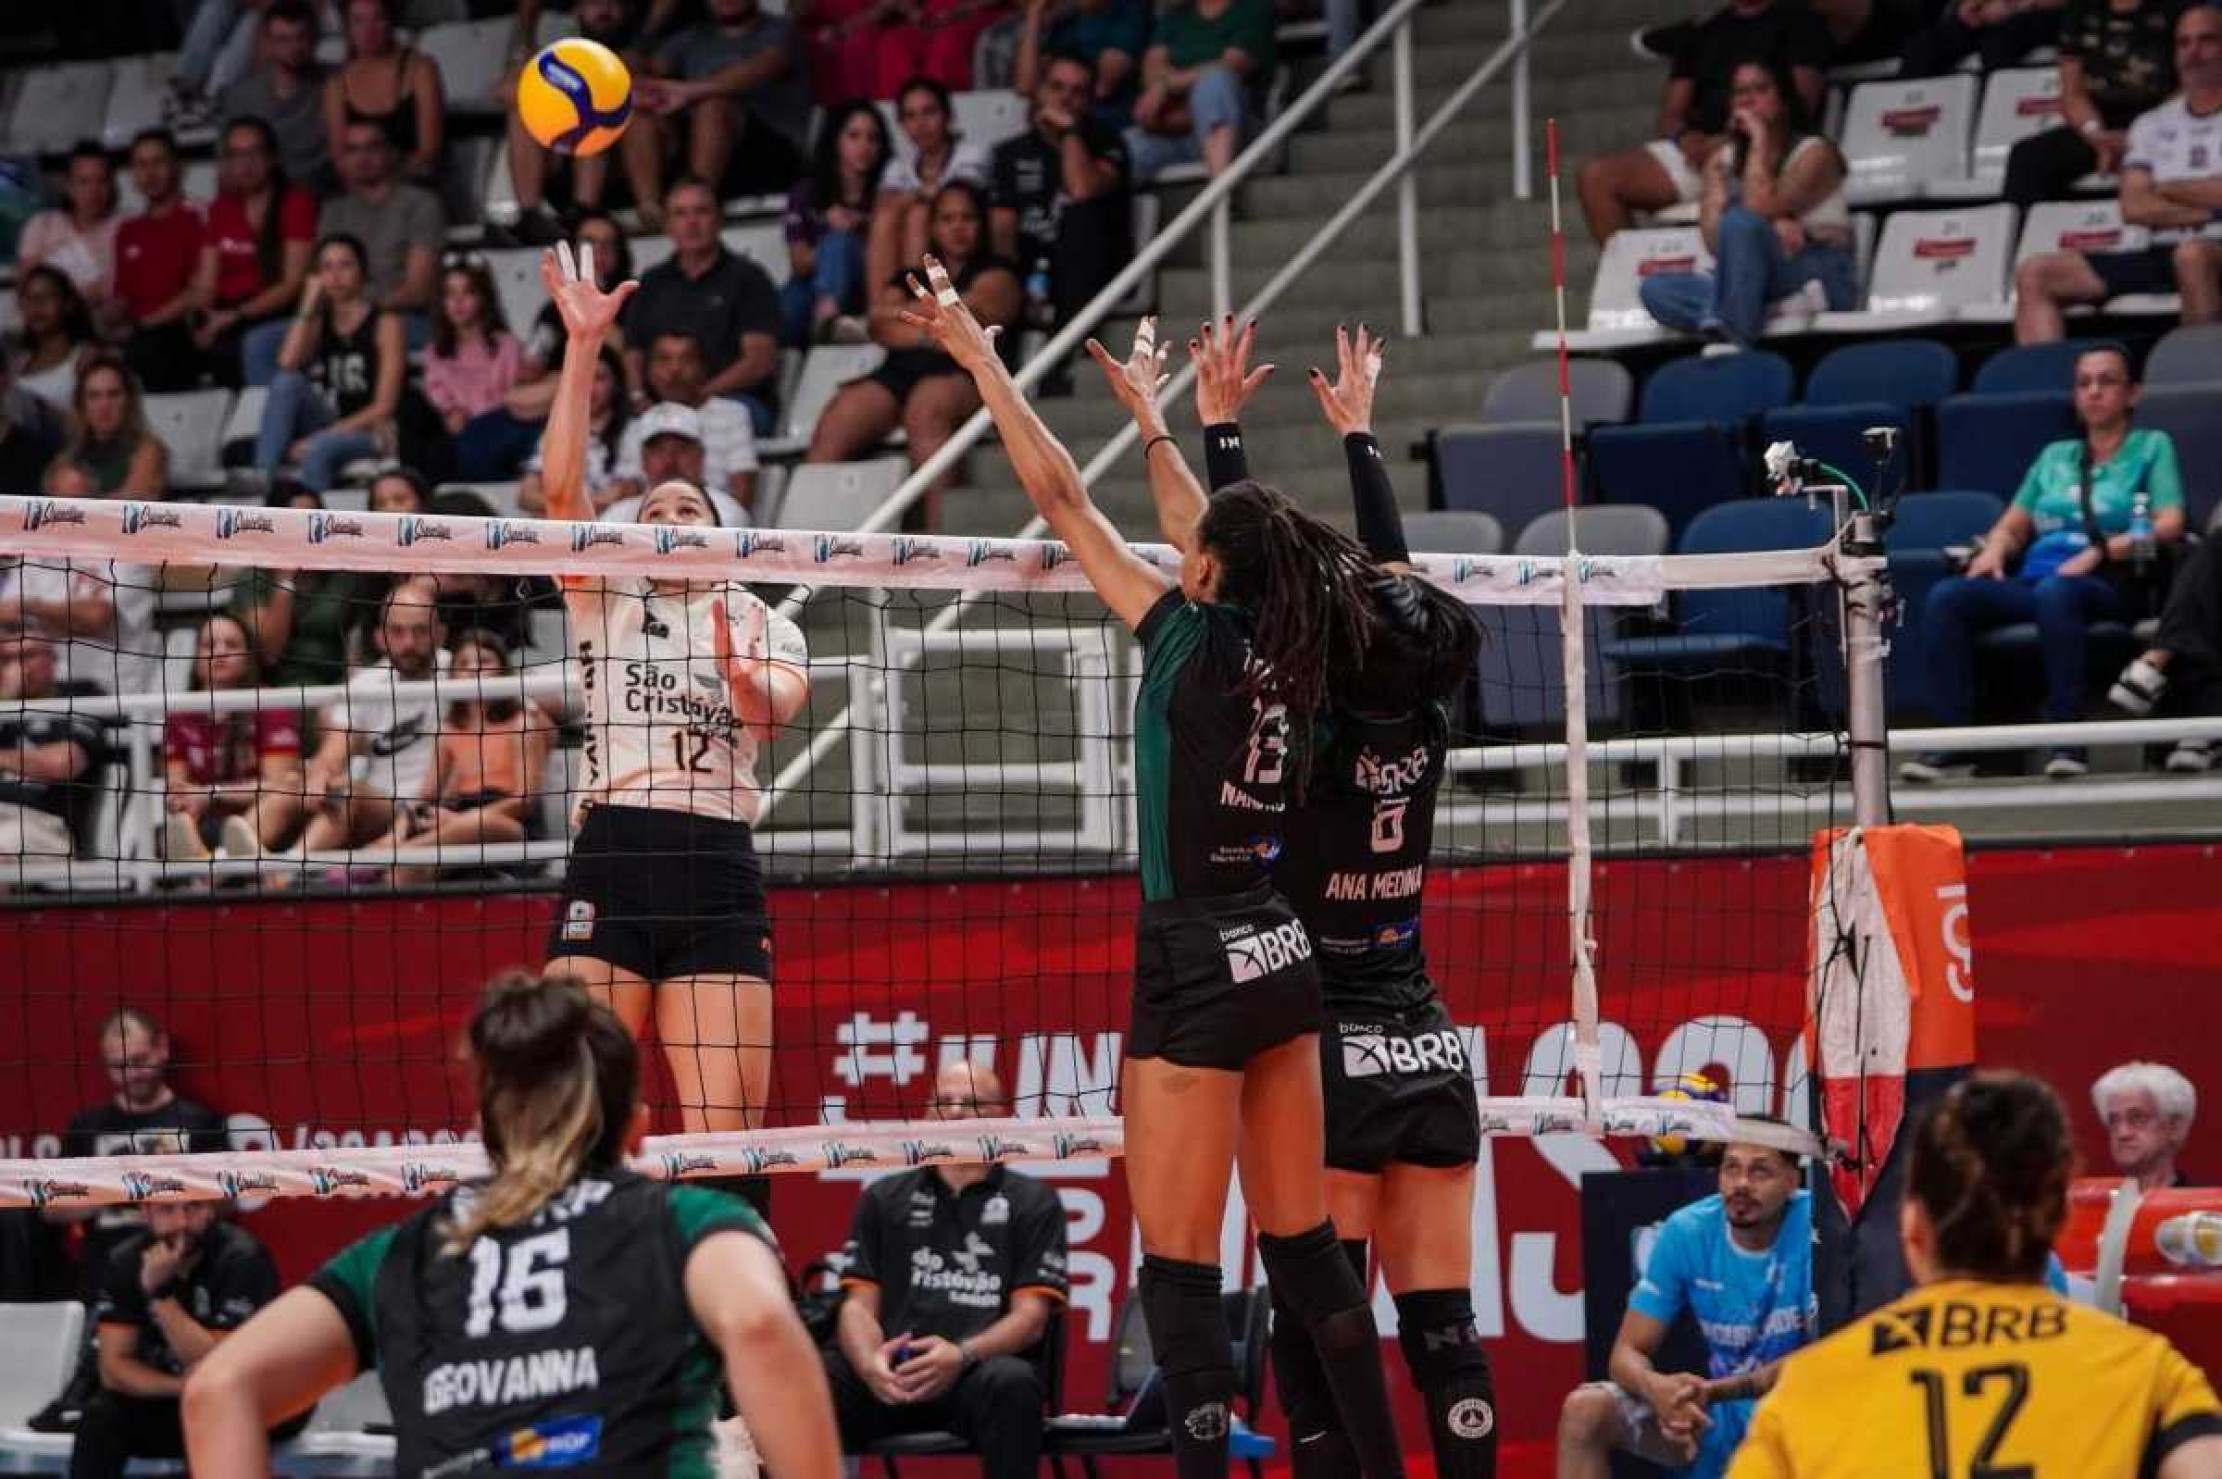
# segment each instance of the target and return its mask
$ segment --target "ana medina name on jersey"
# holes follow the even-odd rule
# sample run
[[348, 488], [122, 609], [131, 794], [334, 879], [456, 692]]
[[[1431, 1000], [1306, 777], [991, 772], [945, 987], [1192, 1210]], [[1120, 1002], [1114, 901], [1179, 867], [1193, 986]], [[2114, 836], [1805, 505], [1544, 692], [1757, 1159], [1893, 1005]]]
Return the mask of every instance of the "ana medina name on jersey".
[[1324, 892], [1325, 900], [1333, 902], [1355, 902], [1403, 899], [1418, 895], [1424, 887], [1425, 864], [1417, 864], [1406, 867], [1392, 869], [1335, 871], [1330, 874]]

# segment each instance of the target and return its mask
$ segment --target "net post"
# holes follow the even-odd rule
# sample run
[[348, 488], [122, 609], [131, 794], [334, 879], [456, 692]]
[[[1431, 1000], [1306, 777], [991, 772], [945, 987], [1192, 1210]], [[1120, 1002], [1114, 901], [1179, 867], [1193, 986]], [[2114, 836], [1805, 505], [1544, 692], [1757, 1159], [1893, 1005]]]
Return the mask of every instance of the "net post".
[[1854, 824], [1863, 827], [1887, 825], [1891, 812], [1884, 661], [1888, 650], [1882, 624], [1891, 594], [1882, 555], [1882, 518], [1874, 511], [1860, 510], [1851, 516], [1839, 545], [1843, 553], [1853, 557], [1842, 592], [1844, 657], [1847, 677], [1847, 726], [1850, 749]]

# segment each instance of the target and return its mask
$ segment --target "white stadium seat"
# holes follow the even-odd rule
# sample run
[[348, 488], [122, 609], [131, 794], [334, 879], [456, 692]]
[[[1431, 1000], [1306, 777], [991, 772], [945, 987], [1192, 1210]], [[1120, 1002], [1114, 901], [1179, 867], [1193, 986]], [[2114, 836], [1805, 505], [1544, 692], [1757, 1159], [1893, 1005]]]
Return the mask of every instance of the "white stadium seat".
[[787, 279], [790, 269], [783, 225], [779, 220], [726, 226], [720, 236], [728, 250], [753, 261], [770, 275], [775, 285]]
[[174, 54], [164, 53], [121, 58], [116, 61], [100, 134], [101, 142], [111, 150], [125, 150], [135, 135], [145, 129], [163, 125], [164, 105], [175, 60]]
[[497, 17], [485, 20], [448, 23], [430, 26], [418, 36], [416, 45], [438, 65], [448, 106], [456, 110], [481, 113], [499, 111], [497, 92], [504, 79], [510, 40], [515, 30], [515, 17]]
[[841, 384], [874, 371], [885, 357], [886, 351], [876, 344], [848, 346], [821, 345], [808, 351], [793, 393], [784, 400], [778, 436], [758, 442], [758, 451], [767, 456], [789, 455], [806, 449], [819, 416]]
[[546, 300], [540, 280], [541, 248], [527, 248], [487, 250], [483, 255], [495, 285], [497, 297], [511, 332], [522, 339], [529, 334]]
[[673, 248], [669, 237], [661, 234], [633, 236], [629, 243], [636, 276], [641, 275], [670, 258]]
[[63, 153], [80, 140], [101, 133], [113, 77], [113, 63], [103, 60], [40, 67], [27, 73], [11, 114], [7, 134], [9, 147], [16, 152]]
[[268, 397], [268, 387], [245, 387], [240, 393], [225, 424], [220, 445], [225, 447], [239, 440], [251, 441], [257, 436]]
[[1968, 177], [1932, 181], [1927, 194], [1938, 199], [1994, 199], [2002, 188], [2010, 150], [2018, 142], [2061, 122], [2060, 82], [2057, 68], [2015, 68], [1989, 73], [1975, 130]]
[[1964, 178], [1968, 172], [1968, 152], [1975, 116], [1977, 79], [1966, 73], [1931, 79], [1864, 83], [1852, 90], [1840, 143], [1848, 164], [1847, 195], [1856, 204], [1919, 198], [1932, 181]]
[[[2106, 252], [2140, 249], [2150, 243], [2149, 229], [2123, 223], [2116, 200], [2092, 200], [2071, 202], [2048, 202], [2031, 207], [2022, 225], [2012, 263], [2017, 267], [2032, 256], [2059, 250]], [[2005, 295], [1996, 304], [1970, 307], [1959, 315], [1964, 321], [2007, 323], [2013, 319], [2014, 285], [2010, 274]], [[2072, 314], [2089, 313], [2091, 307], [2070, 308]]]
[[73, 1442], [71, 1435], [36, 1433], [24, 1427], [24, 1422], [60, 1393], [78, 1363], [86, 1311], [81, 1303], [70, 1301], [0, 1305], [0, 1325], [8, 1334], [0, 1343], [0, 1467], [15, 1472], [66, 1469]]
[[231, 412], [232, 393], [220, 388], [144, 396], [144, 407], [149, 426], [164, 442], [170, 453], [170, 483], [176, 488], [213, 488], [225, 482], [221, 461], [221, 432]]
[[2008, 204], [1952, 210], [1895, 212], [1886, 221], [1875, 256], [1864, 310], [1822, 313], [1813, 322], [1817, 331], [1858, 333], [1939, 324], [1981, 314], [2006, 301], [2017, 211]]
[[854, 529], [885, 502], [911, 470], [907, 458], [887, 457], [858, 462], [799, 465], [791, 473], [777, 512], [777, 527], [835, 531]]
[[1007, 89], [960, 91], [953, 96], [957, 128], [970, 140], [991, 151], [998, 145], [1025, 132], [1028, 125], [1028, 100]]
[[[1674, 336], [1652, 318], [1637, 296], [1641, 279], [1662, 272], [1711, 271], [1714, 262], [1696, 225], [1623, 230], [1614, 234], [1602, 249], [1593, 281], [1586, 328], [1568, 333], [1569, 348], [1604, 350], [1662, 341]], [[1537, 348], [1550, 349], [1555, 343], [1555, 332], [1545, 330], [1534, 336]]]

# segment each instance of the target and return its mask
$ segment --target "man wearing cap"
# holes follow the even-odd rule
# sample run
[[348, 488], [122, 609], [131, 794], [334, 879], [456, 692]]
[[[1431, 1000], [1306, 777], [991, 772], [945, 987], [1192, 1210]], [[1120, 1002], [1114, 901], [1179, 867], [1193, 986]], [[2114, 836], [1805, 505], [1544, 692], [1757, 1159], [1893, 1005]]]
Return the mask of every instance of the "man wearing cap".
[[758, 466], [752, 422], [745, 405], [709, 394], [700, 345], [685, 333], [660, 334], [651, 345], [646, 377], [655, 403], [627, 425], [619, 444], [614, 474], [622, 482], [633, 483], [627, 503], [612, 505], [603, 518], [620, 521], [631, 517], [630, 499], [672, 477], [700, 484], [716, 501], [722, 523], [746, 524]]

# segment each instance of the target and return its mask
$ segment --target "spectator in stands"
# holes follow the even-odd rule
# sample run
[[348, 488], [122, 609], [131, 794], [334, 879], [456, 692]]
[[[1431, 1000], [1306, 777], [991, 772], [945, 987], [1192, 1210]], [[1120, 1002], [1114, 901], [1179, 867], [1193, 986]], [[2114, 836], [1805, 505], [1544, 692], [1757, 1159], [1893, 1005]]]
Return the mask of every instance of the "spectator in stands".
[[[1558, 1429], [1558, 1479], [1606, 1479], [1614, 1451], [1628, 1451], [1680, 1474], [1719, 1479], [1747, 1428], [1756, 1402], [1773, 1386], [1783, 1359], [1816, 1336], [1819, 1311], [1812, 1284], [1812, 1194], [1800, 1188], [1797, 1156], [1766, 1145], [1738, 1142], [1724, 1148], [1717, 1194], [1679, 1209], [1662, 1224], [1610, 1352], [1609, 1380], [1580, 1386], [1565, 1400]], [[1708, 1352], [1706, 1373], [1659, 1372], [1652, 1360], [1684, 1311], [1693, 1316]]]
[[[295, 708], [259, 706], [251, 710], [170, 712], [164, 720], [165, 856], [171, 859], [205, 858], [214, 846], [230, 857], [255, 857], [284, 845], [302, 817], [302, 724]], [[196, 642], [191, 690], [198, 692], [254, 690], [262, 686], [261, 667], [247, 625], [236, 615], [219, 612], [202, 623]]]
[[169, 81], [170, 94], [164, 115], [171, 129], [196, 130], [209, 126], [215, 97], [248, 73], [253, 64], [265, 0], [199, 0], [187, 7], [192, 11]]
[[636, 81], [634, 108], [661, 127], [666, 146], [685, 159], [685, 173], [716, 188], [746, 194], [787, 190], [799, 173], [808, 134], [811, 97], [805, 68], [790, 24], [782, 17], [765, 14], [757, 0], [707, 0], [710, 19], [672, 35], [656, 55], [652, 74]]
[[[535, 699], [510, 696], [463, 699], [448, 705], [442, 720], [433, 764], [427, 768], [420, 794], [397, 812], [390, 834], [371, 847], [456, 849], [458, 865], [470, 866], [480, 845], [519, 843], [530, 837], [554, 734], [554, 723]], [[471, 629], [454, 641], [446, 676], [452, 679], [469, 674], [506, 675], [516, 670], [508, 646], [495, 633]], [[397, 886], [416, 886], [435, 881], [438, 868], [401, 865], [390, 878]]]
[[1787, 71], [1806, 117], [1817, 117], [1824, 93], [1823, 68], [1829, 59], [1830, 41], [1822, 20], [1793, 0], [1731, 0], [1692, 28], [1677, 49], [1661, 104], [1656, 137], [1646, 144], [1591, 158], [1579, 169], [1577, 186], [1585, 218], [1593, 237], [1600, 243], [1633, 223], [1634, 213], [1656, 211], [1700, 199], [1704, 166], [1724, 140], [1737, 64], [1757, 60], [1778, 73]]
[[[2133, 717], [2148, 718], [2171, 692], [2175, 710], [2194, 715], [2222, 714], [2222, 540], [2187, 541], [2182, 563], [2173, 575], [2151, 644], [2123, 670], [2107, 694], [2110, 702]], [[2213, 764], [2215, 742], [2203, 736], [2180, 739], [2164, 760], [2167, 771], [2198, 775]]]
[[[1943, 580], [1929, 591], [1922, 616], [1932, 669], [1931, 706], [1936, 722], [1950, 727], [1971, 722], [1975, 707], [1975, 640], [1996, 626], [2035, 621], [2045, 673], [2044, 721], [2059, 724], [2082, 718], [2090, 622], [2130, 619], [2148, 566], [2157, 567], [2156, 549], [2177, 544], [2186, 533], [2182, 479], [2171, 440], [2165, 432], [2131, 426], [2139, 391], [2126, 349], [2104, 344], [2084, 352], [2075, 363], [2074, 401], [2082, 435], [2048, 445], [2033, 462], [2013, 502], [1984, 538], [1964, 575]], [[1913, 782], [1937, 781], [1957, 762], [1949, 753], [1932, 752], [1907, 760], [1900, 777]], [[2088, 768], [2083, 748], [2062, 745], [2051, 752], [2044, 772], [2055, 779], [2082, 776]], [[2128, 532], [2134, 513], [2142, 507], [2151, 521], [2153, 547], [2141, 550]]]
[[[277, 163], [277, 140], [270, 124], [257, 117], [240, 117], [224, 126], [219, 153], [218, 194], [208, 209], [193, 291], [200, 313], [192, 324], [191, 335], [217, 381], [226, 385], [266, 385], [274, 375], [287, 313], [300, 299], [312, 260], [318, 212], [314, 197], [300, 185], [290, 184]], [[243, 345], [260, 328], [267, 358], [257, 365], [243, 362]]]
[[314, 810], [300, 844], [306, 851], [353, 848], [388, 833], [394, 824], [397, 800], [421, 795], [437, 749], [439, 710], [429, 691], [415, 695], [399, 694], [398, 684], [428, 684], [445, 665], [444, 632], [438, 616], [435, 589], [429, 581], [410, 579], [396, 583], [383, 600], [374, 641], [381, 660], [357, 671], [349, 681], [346, 694], [320, 717], [321, 741], [306, 765], [305, 793]]
[[58, 450], [63, 430], [60, 415], [44, 400], [14, 382], [8, 356], [0, 353], [0, 488], [23, 490], [42, 486], [45, 468]]
[[439, 67], [432, 57], [399, 41], [396, 0], [344, 0], [342, 14], [348, 61], [325, 81], [321, 107], [328, 146], [334, 157], [344, 159], [350, 128], [363, 123], [377, 127], [388, 141], [403, 178], [429, 185], [438, 179], [445, 145], [445, 100]]
[[[632, 483], [615, 472], [619, 449], [628, 428], [628, 396], [624, 393], [625, 369], [620, 353], [605, 343], [600, 352], [590, 402], [585, 481], [586, 490], [598, 511], [630, 495]], [[518, 495], [520, 509], [537, 516], [545, 512], [541, 454], [536, 445], [525, 464]], [[650, 451], [644, 444], [642, 452], [644, 478]]]
[[398, 314], [378, 308], [367, 295], [367, 258], [361, 241], [348, 236], [327, 234], [317, 245], [315, 273], [304, 288], [301, 303], [283, 343], [258, 434], [254, 466], [270, 474], [287, 464], [298, 468], [301, 482], [315, 492], [330, 488], [347, 462], [391, 453], [406, 361], [405, 332]]
[[509, 475], [502, 465], [513, 425], [505, 410], [505, 398], [521, 374], [521, 345], [508, 329], [490, 271], [477, 253], [450, 256], [442, 273], [431, 342], [423, 359], [423, 394], [452, 440], [456, 476], [465, 481], [495, 481]]
[[2006, 201], [2022, 208], [2068, 195], [2085, 175], [2119, 171], [2128, 147], [2127, 128], [2138, 115], [2158, 106], [2176, 87], [2170, 33], [2178, 7], [2167, 0], [2071, 0], [2060, 24], [2058, 40], [2062, 124], [2017, 142], [2009, 153], [2002, 192]]
[[[66, 860], [74, 854], [77, 836], [106, 747], [101, 719], [89, 713], [50, 710], [0, 713], [0, 887], [22, 882], [21, 863]], [[0, 624], [0, 702], [47, 699], [87, 690], [86, 685], [59, 683], [56, 650], [44, 634], [17, 619]]]
[[721, 220], [717, 199], [709, 186], [694, 178], [681, 178], [665, 195], [665, 215], [674, 253], [670, 259], [642, 275], [625, 327], [632, 382], [647, 383], [647, 351], [660, 338], [671, 333], [689, 334], [699, 345], [708, 377], [705, 394], [737, 400], [748, 409], [756, 433], [769, 436], [775, 423], [777, 359], [782, 316], [778, 291], [762, 267], [727, 248], [719, 236]]
[[91, 354], [79, 376], [74, 398], [70, 437], [47, 472], [46, 489], [59, 496], [163, 499], [168, 493], [169, 453], [164, 441], [149, 428], [140, 388], [125, 363], [111, 351]]
[[[862, 1191], [846, 1247], [835, 1346], [825, 1357], [844, 1449], [853, 1452], [881, 1437], [921, 1430], [955, 1430], [979, 1450], [982, 1479], [1030, 1479], [1038, 1467], [1042, 1440], [1042, 1345], [1067, 1291], [1067, 1225], [1060, 1198], [1047, 1184], [1003, 1165], [936, 1164], [882, 1178]], [[1010, 1107], [993, 1069], [960, 1059], [938, 1072], [926, 1114], [936, 1121], [960, 1121], [1009, 1115]]]
[[[229, 609], [249, 630], [258, 663], [271, 686], [310, 686], [342, 682], [347, 678], [351, 632], [367, 618], [385, 584], [384, 577], [366, 573], [308, 569], [294, 570], [258, 566], [249, 569], [234, 590]], [[321, 495], [288, 478], [278, 478], [266, 498], [269, 506], [323, 508]], [[373, 484], [373, 508], [379, 508], [379, 488], [389, 480], [383, 477]]]
[[1042, 63], [1031, 101], [1028, 131], [999, 145], [994, 154], [990, 227], [995, 254], [1022, 267], [1030, 286], [1040, 279], [1049, 292], [1047, 300], [1026, 305], [1039, 324], [1064, 324], [1111, 282], [1132, 252], [1131, 193], [1124, 136], [1089, 110], [1097, 94], [1092, 63], [1084, 56], [1059, 53]]
[[[160, 683], [161, 641], [154, 628], [155, 569], [147, 566], [93, 559], [24, 558], [0, 562], [0, 626], [32, 624], [58, 643], [62, 678], [113, 694], [157, 692]], [[91, 488], [71, 483], [70, 494], [88, 495]]]
[[206, 235], [199, 207], [184, 200], [176, 141], [163, 129], [148, 129], [133, 139], [128, 158], [133, 180], [146, 203], [143, 212], [119, 223], [115, 239], [115, 291], [110, 307], [131, 368], [145, 388], [158, 394], [195, 388], [203, 377], [204, 357], [188, 322], [197, 304], [193, 283]]
[[897, 98], [897, 118], [903, 137], [883, 174], [873, 213], [866, 269], [867, 286], [874, 290], [917, 262], [926, 248], [931, 201], [942, 185], [962, 179], [985, 189], [992, 175], [992, 155], [985, 146], [968, 140], [954, 127], [954, 101], [948, 89], [931, 79], [917, 77], [904, 85]]
[[[551, 302], [543, 305], [523, 344], [519, 382], [506, 400], [513, 417], [533, 427], [526, 449], [538, 446], [538, 425], [546, 419], [555, 390], [565, 336], [559, 309]], [[573, 244], [582, 259], [591, 257], [597, 282], [605, 291], [635, 276], [631, 249], [621, 225], [607, 213], [591, 212], [581, 215], [572, 233]], [[633, 306], [630, 298], [621, 306], [607, 343], [623, 355], [626, 342], [624, 333]]]
[[[904, 273], [882, 286], [870, 319], [872, 338], [890, 351], [875, 371], [840, 387], [815, 426], [807, 458], [812, 463], [842, 462], [866, 455], [898, 425], [905, 428], [912, 465], [923, 464], [981, 404], [972, 376], [932, 344], [930, 335], [902, 320], [912, 296]], [[1023, 308], [1023, 290], [1013, 265], [993, 253], [988, 240], [986, 197], [979, 187], [962, 181], [946, 184], [934, 197], [929, 250], [946, 269], [951, 282], [983, 325], [1003, 329], [1003, 344], [1010, 345]], [[911, 526], [935, 527], [938, 499], [946, 477], [913, 506]]]
[[2113, 1067], [2093, 1082], [2091, 1093], [2095, 1108], [2107, 1131], [2109, 1152], [2120, 1175], [2135, 1179], [2144, 1192], [2193, 1184], [2177, 1163], [2196, 1114], [2196, 1090], [2187, 1076], [2165, 1064], [2133, 1061]]
[[898, 0], [882, 9], [874, 41], [876, 84], [873, 97], [890, 97], [911, 78], [925, 76], [956, 92], [972, 88], [974, 48], [981, 33], [1008, 12], [1008, 0]]
[[[627, 129], [616, 148], [586, 157], [561, 155], [540, 145], [524, 128], [513, 107], [514, 80], [504, 82], [501, 97], [508, 114], [507, 150], [520, 220], [512, 231], [520, 243], [537, 246], [550, 245], [564, 237], [563, 223], [546, 202], [551, 171], [567, 169], [571, 204], [580, 213], [599, 214], [608, 195], [611, 156], [620, 157], [645, 232], [661, 231], [662, 215], [657, 184], [661, 143], [655, 128]], [[580, 0], [572, 15], [579, 35], [616, 51], [636, 75], [647, 74], [640, 8], [633, 0]]]
[[343, 130], [340, 169], [347, 193], [324, 202], [317, 227], [320, 236], [348, 235], [364, 245], [369, 292], [379, 307], [406, 315], [412, 349], [429, 340], [428, 314], [437, 291], [438, 263], [445, 239], [446, 217], [437, 196], [423, 186], [398, 180], [394, 173], [395, 154], [386, 132], [372, 122], [351, 120]]
[[79, 365], [95, 344], [91, 309], [70, 278], [49, 263], [20, 272], [16, 289], [20, 325], [11, 358], [14, 383], [63, 412], [73, 402]]
[[1811, 129], [1789, 77], [1758, 62], [1744, 62], [1735, 67], [1728, 138], [1706, 162], [1700, 221], [1703, 236], [1716, 259], [1712, 273], [1661, 273], [1642, 280], [1639, 293], [1647, 310], [1664, 325], [1749, 347], [1760, 337], [1770, 305], [1785, 298], [1820, 295], [1820, 306], [1841, 310], [1856, 307], [1858, 288], [1850, 216], [1843, 187], [1847, 166], [1833, 143]]
[[[1101, 125], [1122, 130], [1132, 121], [1132, 105], [1137, 94], [1140, 60], [1148, 46], [1151, 15], [1147, 0], [1026, 0], [1013, 81], [1014, 90], [1030, 98], [1037, 97], [1045, 61], [1054, 57], [1085, 58], [1092, 66], [1091, 114]], [[1341, 7], [1330, 4], [1331, 14]]]
[[114, 165], [107, 152], [96, 142], [89, 140], [77, 144], [69, 155], [64, 186], [66, 206], [40, 212], [25, 222], [18, 238], [16, 264], [18, 276], [42, 265], [51, 266], [66, 276], [80, 294], [91, 301], [104, 301], [113, 291], [115, 234], [119, 223]]
[[[110, 1255], [96, 1312], [101, 1386], [80, 1423], [68, 1470], [73, 1479], [122, 1479], [132, 1458], [181, 1458], [185, 1448], [180, 1403], [185, 1377], [223, 1338], [279, 1294], [279, 1280], [272, 1258], [253, 1236], [224, 1217], [220, 1202], [150, 1202], [144, 1231], [125, 1241]], [[306, 1423], [307, 1413], [279, 1426], [272, 1436], [288, 1436]]]
[[861, 322], [852, 317], [864, 309], [866, 248], [874, 202], [891, 152], [886, 125], [875, 105], [855, 100], [831, 110], [823, 121], [809, 173], [790, 190], [783, 220], [792, 274], [782, 290], [785, 342], [798, 347], [825, 340], [855, 342], [863, 337]]
[[2047, 342], [2063, 337], [2063, 305], [2132, 293], [2180, 292], [2184, 322], [2207, 322], [2222, 314], [2222, 243], [2200, 234], [2222, 209], [2222, 29], [2222, 11], [2205, 3], [2188, 6], [2176, 27], [2174, 65], [2182, 80], [2183, 92], [2136, 116], [2121, 155], [2120, 211], [2126, 223], [2153, 229], [2155, 244], [2135, 251], [2103, 253], [2059, 251], [2035, 255], [2017, 266], [2016, 339], [2022, 343]]
[[1223, 172], [1233, 160], [1256, 113], [1256, 105], [1278, 63], [1274, 13], [1270, 0], [1179, 0], [1157, 16], [1142, 66], [1142, 86], [1133, 106], [1134, 126], [1126, 135], [1136, 176], [1146, 182], [1173, 165], [1203, 162], [1213, 177]]
[[2036, 48], [2057, 43], [2065, 0], [1950, 0], [1932, 21], [1912, 35], [1901, 55], [1900, 76], [1911, 78], [1938, 76], [1953, 70], [1973, 54], [1987, 71], [2011, 66]]
[[[734, 501], [717, 509], [724, 522], [732, 522], [733, 503], [747, 510], [755, 500], [755, 436], [746, 405], [712, 396], [702, 381], [702, 347], [682, 333], [663, 333], [649, 348], [649, 392], [654, 403], [626, 428], [618, 446], [617, 480], [636, 483], [626, 494], [645, 493], [670, 477], [686, 477], [711, 493], [723, 493]], [[657, 461], [648, 448], [659, 437], [690, 437], [702, 451], [702, 466], [694, 474], [651, 470]]]
[[230, 125], [245, 118], [266, 123], [283, 177], [310, 189], [323, 189], [332, 178], [333, 154], [324, 123], [323, 98], [328, 74], [314, 56], [317, 31], [316, 15], [307, 0], [268, 0], [261, 19], [261, 59], [255, 70], [223, 91], [219, 111], [230, 138]]

